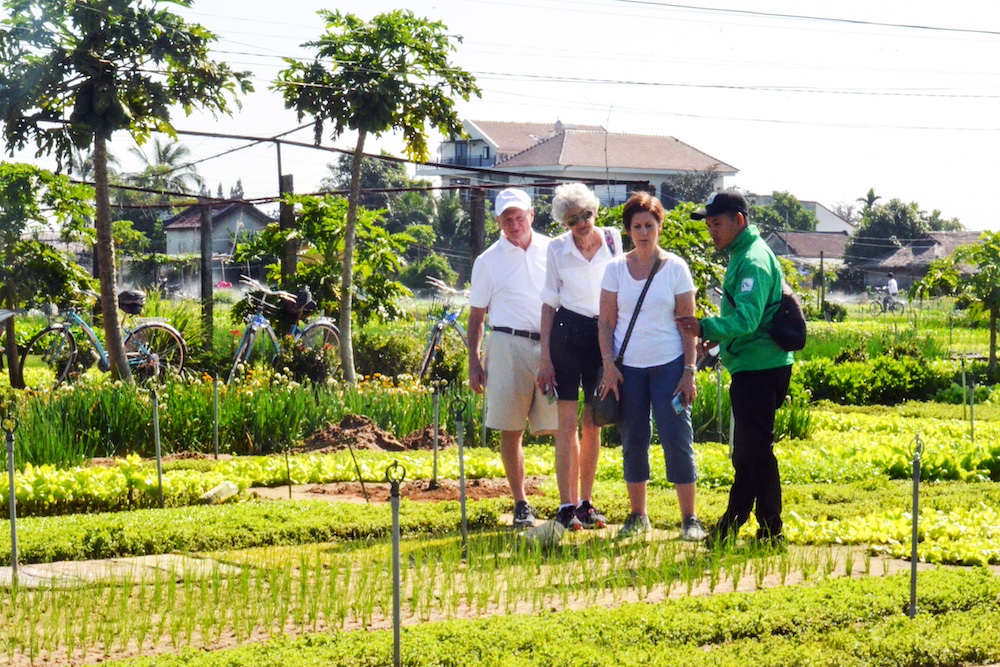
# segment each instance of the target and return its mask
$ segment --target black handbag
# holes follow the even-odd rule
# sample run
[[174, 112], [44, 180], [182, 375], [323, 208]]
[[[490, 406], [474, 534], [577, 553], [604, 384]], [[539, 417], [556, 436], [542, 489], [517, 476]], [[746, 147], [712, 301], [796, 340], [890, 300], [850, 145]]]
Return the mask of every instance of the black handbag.
[[[599, 427], [616, 424], [619, 420], [619, 403], [618, 399], [613, 391], [609, 391], [605, 397], [601, 398], [601, 387], [604, 375], [604, 369], [603, 364], [598, 371], [593, 395], [590, 401], [593, 413], [593, 422]], [[620, 349], [614, 362], [620, 372], [623, 365], [623, 355], [631, 336], [641, 306], [652, 281], [658, 270], [661, 263], [661, 257], [657, 257], [655, 262], [641, 292]]]

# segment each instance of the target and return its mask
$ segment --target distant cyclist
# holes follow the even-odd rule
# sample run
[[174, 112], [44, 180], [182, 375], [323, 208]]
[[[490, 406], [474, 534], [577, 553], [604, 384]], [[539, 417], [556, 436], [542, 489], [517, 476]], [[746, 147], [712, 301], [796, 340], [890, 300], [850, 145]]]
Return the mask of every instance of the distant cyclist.
[[887, 273], [888, 282], [887, 283], [887, 294], [884, 305], [887, 306], [891, 303], [896, 301], [899, 291], [898, 284], [892, 272]]

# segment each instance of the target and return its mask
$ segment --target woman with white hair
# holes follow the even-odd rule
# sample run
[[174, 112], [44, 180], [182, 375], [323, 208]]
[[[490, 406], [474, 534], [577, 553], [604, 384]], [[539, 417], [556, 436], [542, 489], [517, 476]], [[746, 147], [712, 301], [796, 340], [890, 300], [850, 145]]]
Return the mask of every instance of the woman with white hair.
[[566, 529], [603, 528], [607, 519], [592, 505], [592, 495], [600, 448], [600, 429], [594, 424], [592, 409], [587, 401], [578, 422], [581, 384], [585, 400], [593, 395], [598, 371], [602, 365], [598, 336], [601, 284], [607, 264], [622, 253], [622, 241], [619, 229], [596, 227], [599, 200], [591, 190], [581, 183], [559, 185], [552, 203], [552, 218], [567, 228], [566, 232], [553, 239], [548, 247], [546, 281], [542, 295], [541, 344], [541, 362], [538, 383], [543, 391], [558, 402], [558, 428], [555, 438], [555, 457], [560, 503], [557, 519]]

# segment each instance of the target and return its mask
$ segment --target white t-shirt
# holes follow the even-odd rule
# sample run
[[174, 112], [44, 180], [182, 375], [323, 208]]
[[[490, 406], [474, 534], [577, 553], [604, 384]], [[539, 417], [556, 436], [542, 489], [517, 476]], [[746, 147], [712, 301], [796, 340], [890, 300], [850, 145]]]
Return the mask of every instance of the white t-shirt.
[[[622, 255], [622, 242], [619, 230], [612, 228], [598, 228], [601, 238], [601, 246], [590, 260], [585, 259], [573, 240], [572, 232], [568, 231], [553, 239], [548, 247], [545, 287], [541, 296], [543, 302], [555, 309], [562, 307], [588, 317], [596, 317], [599, 313], [601, 283], [607, 265], [613, 257]], [[610, 239], [611, 247], [607, 246]]]
[[[679, 257], [669, 252], [653, 280], [643, 302], [623, 359], [624, 365], [635, 368], [645, 368], [663, 365], [672, 361], [683, 354], [683, 347], [680, 333], [674, 321], [676, 295], [694, 292], [695, 288], [688, 265]], [[636, 280], [629, 274], [625, 256], [619, 256], [608, 264], [601, 288], [617, 294], [618, 319], [614, 334], [615, 354], [620, 349], [646, 279]]]
[[532, 230], [529, 247], [525, 251], [513, 244], [503, 235], [476, 259], [473, 266], [469, 299], [472, 307], [488, 309], [489, 322], [492, 327], [505, 327], [539, 333], [541, 326], [541, 292], [545, 283], [547, 248], [552, 239]]
[[887, 285], [887, 291], [889, 295], [893, 296], [897, 295], [899, 291], [897, 282], [895, 278], [889, 278]]

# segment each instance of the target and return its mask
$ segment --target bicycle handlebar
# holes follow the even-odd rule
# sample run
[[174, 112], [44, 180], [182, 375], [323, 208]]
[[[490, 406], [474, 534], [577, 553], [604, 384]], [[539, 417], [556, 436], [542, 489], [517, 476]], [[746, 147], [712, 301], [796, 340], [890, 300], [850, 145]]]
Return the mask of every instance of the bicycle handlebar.
[[297, 302], [296, 296], [286, 291], [280, 290], [272, 290], [258, 281], [246, 275], [240, 275], [240, 283], [249, 287], [257, 291], [261, 291], [267, 296], [273, 296], [289, 302]]
[[440, 279], [428, 275], [426, 282], [437, 290], [441, 295], [469, 297], [469, 290], [456, 290]]

